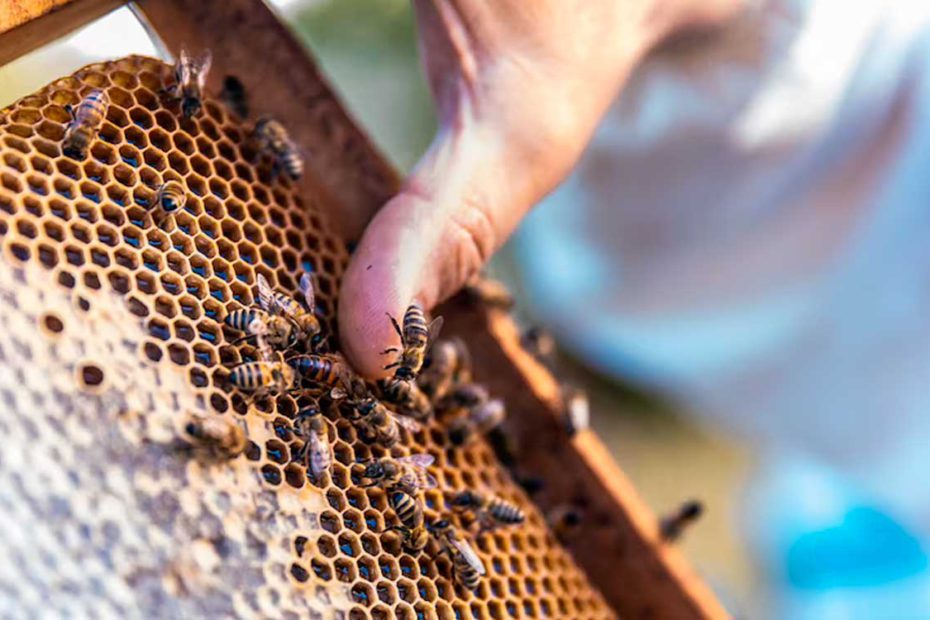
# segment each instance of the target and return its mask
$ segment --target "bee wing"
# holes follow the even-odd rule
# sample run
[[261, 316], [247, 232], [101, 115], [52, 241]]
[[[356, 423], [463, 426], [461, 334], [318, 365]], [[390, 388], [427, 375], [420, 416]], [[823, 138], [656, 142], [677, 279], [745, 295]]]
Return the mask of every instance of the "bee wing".
[[584, 391], [575, 389], [571, 394], [568, 399], [566, 406], [571, 432], [577, 432], [588, 429], [590, 425], [590, 405], [588, 397]]
[[391, 412], [391, 416], [398, 424], [412, 433], [415, 433], [421, 430], [422, 426], [415, 420], [407, 416], [401, 415]]
[[300, 278], [299, 289], [303, 296], [305, 305], [307, 309], [311, 314], [315, 314], [315, 308], [316, 310], [314, 288], [312, 275], [308, 272], [304, 272]]
[[212, 54], [209, 50], [205, 50], [197, 59], [195, 65], [195, 72], [197, 76], [197, 82], [200, 89], [203, 89], [206, 82], [206, 78], [212, 64]]
[[348, 393], [344, 389], [340, 387], [333, 387], [330, 392], [331, 397], [336, 400], [340, 400], [344, 399], [348, 397]]
[[191, 57], [186, 48], [182, 48], [179, 53], [175, 70], [176, 76], [175, 76], [179, 85], [186, 83], [189, 79], [189, 75], [191, 64]]
[[265, 336], [268, 332], [268, 328], [267, 324], [262, 317], [256, 316], [250, 323], [248, 327], [249, 332], [258, 336]]
[[463, 340], [457, 336], [451, 340], [451, 342], [456, 351], [456, 353], [459, 357], [458, 362], [459, 369], [470, 369], [472, 365], [470, 352], [467, 346]]
[[262, 274], [258, 274], [257, 278], [258, 298], [258, 302], [262, 309], [268, 312], [272, 312], [275, 305], [273, 294], [273, 290], [265, 278]]
[[428, 328], [428, 337], [427, 348], [435, 341], [439, 334], [444, 323], [443, 317], [439, 316], [432, 320]]
[[472, 416], [475, 423], [479, 425], [483, 431], [489, 430], [497, 426], [503, 422], [506, 417], [506, 409], [502, 399], [493, 399], [473, 409]]
[[465, 538], [450, 537], [449, 544], [462, 554], [468, 564], [478, 572], [482, 576], [486, 574], [486, 570], [483, 563], [469, 542]]
[[411, 465], [415, 467], [424, 469], [430, 466], [435, 462], [435, 456], [428, 454], [419, 453], [394, 459], [403, 464]]
[[416, 472], [407, 472], [402, 475], [400, 479], [400, 486], [415, 490], [419, 489], [426, 490], [430, 490], [438, 487], [438, 482], [435, 477], [423, 470]]
[[321, 474], [329, 469], [331, 464], [331, 456], [329, 443], [321, 437], [321, 433], [311, 432], [310, 437], [310, 465], [311, 471], [315, 477], [319, 477]]

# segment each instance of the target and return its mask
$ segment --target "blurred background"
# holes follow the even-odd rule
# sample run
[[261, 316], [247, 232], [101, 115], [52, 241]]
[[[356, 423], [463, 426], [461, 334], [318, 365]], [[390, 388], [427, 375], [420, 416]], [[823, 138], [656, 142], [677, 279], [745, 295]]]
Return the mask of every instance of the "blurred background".
[[[564, 231], [565, 218], [576, 218], [574, 204], [609, 203], [613, 198], [589, 189], [605, 185], [590, 158], [609, 150], [637, 149], [671, 112], [650, 94], [650, 78], [686, 56], [692, 64], [713, 60], [676, 47], [633, 79], [632, 93], [610, 113], [579, 174], [540, 207], [527, 224], [493, 260], [489, 273], [507, 283], [518, 297], [517, 315], [523, 326], [542, 325], [553, 330], [560, 342], [562, 374], [590, 393], [593, 425], [650, 506], [659, 514], [671, 511], [686, 499], [697, 498], [705, 504], [705, 514], [678, 544], [736, 617], [753, 618], [930, 618], [923, 536], [912, 533], [915, 513], [899, 510], [894, 492], [883, 498], [874, 479], [861, 482], [846, 458], [830, 459], [826, 446], [839, 418], [824, 416], [823, 428], [804, 439], [803, 422], [820, 408], [805, 409], [803, 399], [781, 400], [778, 408], [765, 403], [766, 390], [747, 390], [734, 383], [733, 398], [714, 398], [716, 386], [691, 377], [716, 371], [703, 357], [732, 361], [723, 342], [755, 343], [771, 331], [771, 319], [697, 329], [703, 335], [693, 342], [680, 321], [668, 332], [670, 356], [702, 358], [690, 367], [669, 365], [674, 381], [661, 380], [662, 357], [636, 356], [640, 341], [605, 336], [604, 340], [573, 327], [570, 316], [582, 312], [570, 304], [555, 308], [553, 296], [572, 296], [570, 282], [594, 270], [581, 259], [552, 267], [544, 255]], [[399, 169], [408, 171], [431, 140], [437, 122], [419, 64], [413, 15], [408, 0], [276, 0], [273, 4], [315, 54], [352, 113]], [[0, 102], [4, 105], [55, 78], [88, 63], [132, 53], [163, 55], [129, 9], [121, 9], [79, 32], [0, 69]], [[797, 9], [810, 3], [776, 3], [783, 34], [770, 40], [750, 38], [750, 58], [769, 74], [790, 73], [791, 66], [766, 64], [764, 52], [801, 38], [792, 28], [805, 21], [824, 21], [827, 17]], [[787, 409], [802, 422], [769, 429], [764, 420], [781, 419]], [[708, 96], [711, 107], [737, 117], [743, 111]], [[623, 134], [624, 119], [638, 119], [646, 132]], [[813, 64], [826, 62], [822, 48], [805, 50]], [[787, 144], [782, 139], [762, 160], [771, 162]], [[741, 157], [752, 154], [746, 141], [733, 151]], [[816, 77], [791, 75], [795, 88]], [[915, 372], [914, 380], [925, 389], [927, 375]], [[607, 272], [596, 286], [602, 287], [618, 274]], [[914, 451], [922, 451], [928, 436], [921, 435]], [[825, 376], [825, 386], [845, 378]], [[588, 308], [586, 316], [598, 316], [599, 307]], [[693, 149], [694, 145], [675, 143], [672, 148]]]

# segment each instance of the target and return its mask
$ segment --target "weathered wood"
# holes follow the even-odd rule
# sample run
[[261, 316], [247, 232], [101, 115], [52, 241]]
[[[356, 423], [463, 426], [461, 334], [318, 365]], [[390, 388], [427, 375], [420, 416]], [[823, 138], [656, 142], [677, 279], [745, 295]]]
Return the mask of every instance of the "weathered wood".
[[509, 415], [507, 430], [518, 445], [516, 470], [520, 476], [538, 478], [544, 486], [532, 497], [546, 513], [565, 505], [581, 506], [584, 517], [578, 533], [567, 541], [567, 546], [595, 584], [623, 618], [725, 618], [728, 614], [676, 548], [660, 541], [657, 520], [592, 430], [583, 432], [570, 439], [561, 425], [559, 386], [550, 373], [521, 347], [519, 333], [514, 321], [502, 311], [472, 307], [460, 296], [436, 311], [446, 318], [445, 332], [459, 335], [467, 341], [475, 362], [476, 379], [486, 384], [494, 395], [506, 399]]
[[214, 61], [210, 76], [210, 87], [218, 89], [225, 76], [235, 75], [248, 87], [253, 114], [274, 116], [285, 124], [306, 155], [306, 172], [303, 187], [318, 194], [321, 188], [336, 199], [329, 209], [332, 223], [346, 240], [356, 240], [376, 210], [398, 190], [400, 178], [349, 116], [302, 45], [263, 3], [255, 0], [141, 0], [137, 5], [170, 50], [177, 53], [183, 45], [194, 51], [202, 48], [212, 50]]
[[114, 9], [124, 3], [124, 0], [3, 0], [0, 4], [0, 66], [39, 47], [65, 35]]

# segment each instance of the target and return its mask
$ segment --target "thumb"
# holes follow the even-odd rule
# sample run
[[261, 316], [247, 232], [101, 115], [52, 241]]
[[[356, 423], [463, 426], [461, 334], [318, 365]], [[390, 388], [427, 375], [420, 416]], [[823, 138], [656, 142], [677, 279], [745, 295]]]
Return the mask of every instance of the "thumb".
[[513, 191], [505, 176], [495, 138], [473, 127], [465, 132], [460, 127], [441, 130], [401, 191], [380, 210], [368, 226], [352, 258], [343, 280], [338, 313], [342, 348], [358, 372], [371, 379], [387, 375], [383, 366], [390, 361], [380, 354], [385, 348], [398, 344], [398, 338], [386, 314], [400, 319], [410, 302], [417, 300], [428, 310], [455, 292], [483, 266], [528, 208]]

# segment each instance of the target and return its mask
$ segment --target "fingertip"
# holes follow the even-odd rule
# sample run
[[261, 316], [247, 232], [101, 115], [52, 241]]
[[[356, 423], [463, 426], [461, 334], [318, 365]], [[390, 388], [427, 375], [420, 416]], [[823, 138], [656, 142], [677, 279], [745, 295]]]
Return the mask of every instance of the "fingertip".
[[399, 339], [391, 323], [389, 315], [399, 319], [417, 292], [420, 279], [422, 261], [415, 246], [405, 242], [413, 232], [413, 223], [390, 215], [397, 210], [393, 200], [375, 217], [358, 246], [343, 279], [338, 312], [340, 337], [344, 353], [357, 372], [370, 380], [387, 376], [390, 372], [383, 367], [393, 360], [382, 352], [389, 347], [399, 346]]
[[375, 380], [389, 374], [383, 367], [390, 362], [381, 351], [396, 344], [387, 314], [395, 312], [391, 284], [383, 269], [371, 263], [366, 264], [362, 261], [352, 260], [344, 278], [339, 308], [339, 330], [343, 351], [353, 368], [364, 377]]

